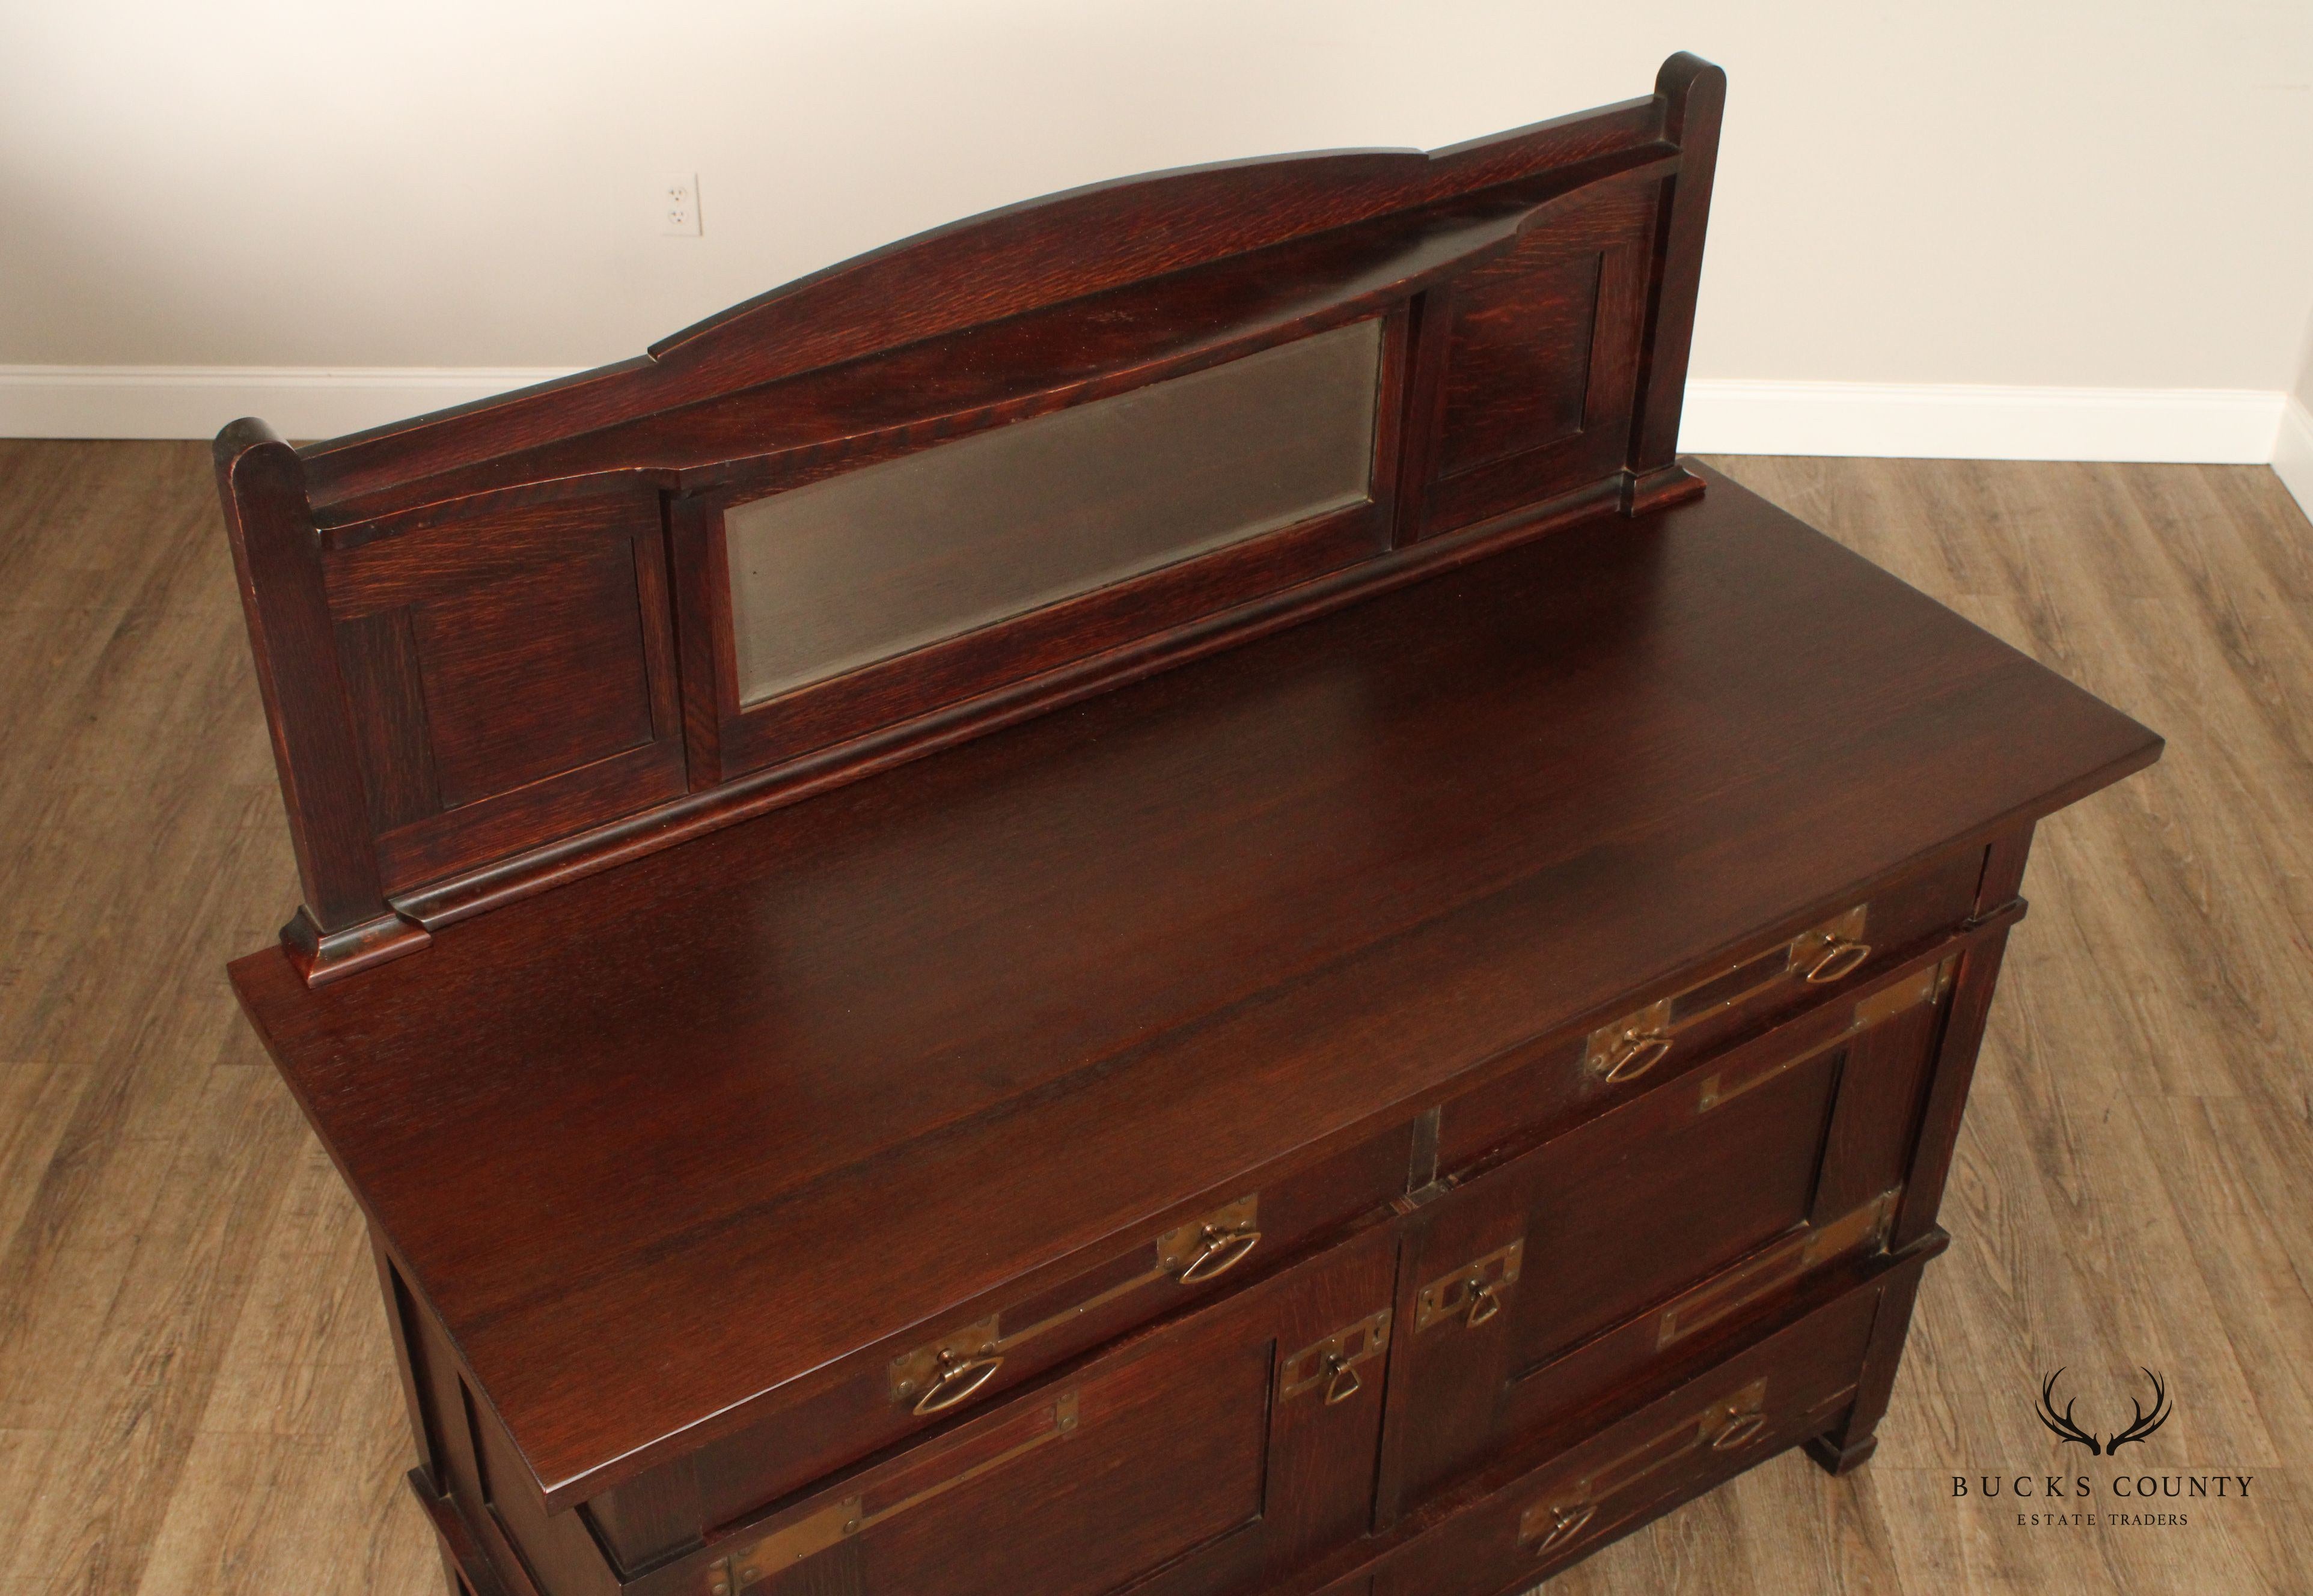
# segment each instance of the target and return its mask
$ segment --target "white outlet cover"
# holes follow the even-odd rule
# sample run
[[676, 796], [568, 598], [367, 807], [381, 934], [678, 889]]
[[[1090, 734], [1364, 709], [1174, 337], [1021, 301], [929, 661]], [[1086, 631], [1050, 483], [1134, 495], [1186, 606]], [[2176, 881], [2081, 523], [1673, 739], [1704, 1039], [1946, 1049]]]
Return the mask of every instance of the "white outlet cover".
[[671, 236], [700, 236], [702, 232], [696, 173], [678, 173], [664, 176], [654, 190], [654, 212], [659, 233]]

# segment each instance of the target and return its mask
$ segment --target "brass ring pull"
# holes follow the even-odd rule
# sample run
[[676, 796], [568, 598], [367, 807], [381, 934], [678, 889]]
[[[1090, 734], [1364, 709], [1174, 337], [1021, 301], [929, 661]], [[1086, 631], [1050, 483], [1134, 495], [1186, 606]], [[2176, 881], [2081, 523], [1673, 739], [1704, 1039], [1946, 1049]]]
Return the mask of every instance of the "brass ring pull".
[[1834, 940], [1806, 971], [1805, 980], [1812, 984], [1822, 984], [1838, 980], [1851, 973], [1870, 958], [1874, 949], [1869, 943], [1845, 940]]
[[1473, 1276], [1464, 1284], [1469, 1299], [1469, 1306], [1464, 1320], [1465, 1328], [1474, 1329], [1488, 1322], [1500, 1312], [1503, 1305], [1496, 1282], [1491, 1282]]
[[968, 1359], [959, 1357], [951, 1348], [939, 1352], [937, 1370], [911, 1411], [917, 1416], [927, 1416], [946, 1410], [966, 1400], [988, 1382], [1004, 1362], [1003, 1355], [989, 1354]]
[[1736, 1451], [1755, 1442], [1767, 1430], [1768, 1422], [1764, 1414], [1754, 1412], [1737, 1417], [1712, 1438], [1711, 1444], [1713, 1450], [1723, 1451]]
[[1326, 1388], [1324, 1400], [1327, 1406], [1336, 1405], [1355, 1396], [1362, 1388], [1362, 1381], [1356, 1370], [1338, 1353], [1329, 1355], [1325, 1364], [1332, 1375]]
[[1573, 1506], [1556, 1509], [1551, 1528], [1537, 1542], [1535, 1552], [1538, 1556], [1544, 1555], [1579, 1533], [1591, 1521], [1596, 1511], [1596, 1504], [1585, 1503]]
[[1177, 1278], [1183, 1284], [1197, 1284], [1215, 1278], [1241, 1263], [1261, 1242], [1262, 1233], [1258, 1229], [1227, 1231], [1207, 1224], [1200, 1248], [1181, 1269]]
[[1669, 1035], [1658, 1031], [1644, 1034], [1631, 1033], [1626, 1035], [1620, 1048], [1600, 1066], [1600, 1073], [1606, 1082], [1613, 1083], [1636, 1079], [1649, 1071], [1666, 1057], [1674, 1046]]

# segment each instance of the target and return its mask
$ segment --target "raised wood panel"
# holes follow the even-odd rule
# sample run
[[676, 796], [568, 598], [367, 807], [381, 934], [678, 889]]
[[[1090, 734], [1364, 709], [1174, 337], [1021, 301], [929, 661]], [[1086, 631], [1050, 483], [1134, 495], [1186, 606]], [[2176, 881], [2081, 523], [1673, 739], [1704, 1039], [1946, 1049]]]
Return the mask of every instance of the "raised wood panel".
[[439, 788], [444, 808], [453, 808], [626, 751], [652, 738], [649, 686], [632, 544], [620, 539], [567, 552], [549, 564], [416, 607], [413, 620]]
[[1431, 437], [1414, 443], [1420, 487], [1419, 536], [1433, 536], [1564, 495], [1622, 472], [1626, 468], [1648, 305], [1648, 281], [1661, 186], [1635, 177], [1605, 183], [1555, 214], [1509, 252], [1475, 267], [1434, 292], [1414, 380], [1415, 403], [1430, 416]]
[[1604, 252], [1567, 255], [1546, 235], [1529, 239], [1508, 258], [1471, 273], [1453, 292], [1439, 469], [1446, 477], [1525, 451], [1545, 446], [1582, 431], [1590, 381], [1592, 345], [1605, 268]]
[[338, 649], [384, 885], [390, 892], [581, 824], [607, 820], [682, 790], [682, 755], [663, 536], [655, 494], [629, 487], [579, 493], [453, 519], [423, 511], [345, 531], [324, 555]]
[[421, 660], [410, 607], [400, 607], [352, 615], [335, 623], [336, 644], [349, 699], [356, 709], [356, 744], [373, 829], [382, 832], [426, 819], [444, 808], [436, 774]]

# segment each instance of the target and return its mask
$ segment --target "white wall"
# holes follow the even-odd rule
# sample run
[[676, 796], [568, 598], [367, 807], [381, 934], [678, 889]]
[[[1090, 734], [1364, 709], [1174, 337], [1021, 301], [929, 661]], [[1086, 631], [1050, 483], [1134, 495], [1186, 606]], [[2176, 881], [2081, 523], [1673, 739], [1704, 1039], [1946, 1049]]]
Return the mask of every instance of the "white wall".
[[[1727, 66], [1731, 94], [1693, 371], [1700, 380], [2223, 391], [2280, 408], [2313, 303], [2313, 6], [2305, 0], [1964, 0], [1950, 4], [1458, 4], [1445, 0], [805, 0], [750, 4], [398, 0], [394, 4], [0, 0], [0, 366], [566, 368], [621, 357], [704, 313], [854, 252], [982, 208], [1117, 174], [1251, 153], [1343, 145], [1434, 145], [1645, 92], [1663, 55], [1688, 47]], [[706, 236], [668, 239], [653, 231], [648, 200], [661, 173], [699, 171]]]
[[2297, 379], [2278, 426], [2272, 464], [2309, 518], [2313, 520], [2313, 315], [2308, 318]]

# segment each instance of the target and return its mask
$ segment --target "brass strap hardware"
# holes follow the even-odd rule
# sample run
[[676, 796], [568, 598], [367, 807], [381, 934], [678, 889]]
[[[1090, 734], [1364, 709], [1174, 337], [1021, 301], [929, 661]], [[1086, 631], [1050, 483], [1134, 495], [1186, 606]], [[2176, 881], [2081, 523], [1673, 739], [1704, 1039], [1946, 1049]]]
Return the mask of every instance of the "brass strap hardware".
[[1889, 1232], [1902, 1189], [1899, 1186], [1824, 1225], [1803, 1224], [1776, 1242], [1677, 1299], [1663, 1310], [1658, 1323], [1657, 1346], [1665, 1347], [1730, 1316], [1825, 1262], [1853, 1251], [1883, 1246]]
[[882, 1522], [923, 1504], [1049, 1443], [1071, 1437], [1078, 1424], [1079, 1395], [1073, 1390], [1062, 1394], [1037, 1416], [1036, 1432], [1022, 1442], [894, 1501], [869, 1506], [869, 1493], [857, 1493], [807, 1513], [709, 1565], [706, 1570], [708, 1596], [726, 1596], [769, 1578]]
[[1867, 1030], [1913, 1007], [1939, 1000], [1948, 989], [1952, 971], [1958, 960], [1956, 954], [1856, 1002], [1852, 1029]]
[[1442, 1106], [1432, 1106], [1417, 1117], [1412, 1125], [1406, 1191], [1409, 1197], [1424, 1192], [1438, 1183], [1439, 1151], [1442, 1131]]
[[1825, 985], [1851, 973], [1870, 958], [1873, 948], [1861, 940], [1869, 906], [1859, 905], [1771, 949], [1725, 968], [1713, 976], [1593, 1030], [1585, 1045], [1585, 1065], [1601, 1080], [1614, 1084], [1637, 1079], [1658, 1064], [1672, 1050], [1678, 1031], [1788, 981]]
[[987, 1386], [1004, 1361], [1004, 1355], [1021, 1343], [1158, 1281], [1170, 1278], [1183, 1285], [1201, 1285], [1243, 1263], [1260, 1243], [1257, 1192], [1165, 1233], [1156, 1240], [1153, 1267], [1043, 1319], [1013, 1330], [1004, 1329], [1000, 1313], [988, 1316], [893, 1360], [887, 1372], [893, 1400], [927, 1416], [959, 1406]]
[[1391, 1311], [1385, 1308], [1286, 1358], [1280, 1372], [1278, 1399], [1280, 1404], [1324, 1385], [1328, 1407], [1349, 1399], [1364, 1388], [1356, 1368], [1381, 1355], [1388, 1346]]
[[1768, 1381], [1763, 1377], [1725, 1399], [1718, 1401], [1586, 1475], [1568, 1483], [1527, 1508], [1520, 1517], [1517, 1539], [1537, 1557], [1561, 1548], [1592, 1522], [1602, 1504], [1664, 1468], [1704, 1449], [1730, 1453], [1754, 1444], [1767, 1434], [1771, 1425], [1764, 1409]]
[[1503, 1296], [1519, 1277], [1523, 1253], [1523, 1238], [1422, 1286], [1417, 1299], [1416, 1334], [1458, 1316], [1466, 1329], [1477, 1329], [1498, 1316], [1504, 1306]]
[[1745, 1068], [1715, 1071], [1702, 1078], [1698, 1088], [1697, 1113], [1705, 1112], [1771, 1081], [1844, 1043], [1851, 1038], [1918, 1005], [1939, 1000], [1948, 989], [1957, 954], [1856, 1002], [1849, 1024], [1841, 1031], [1802, 1051], [1763, 1058]]

